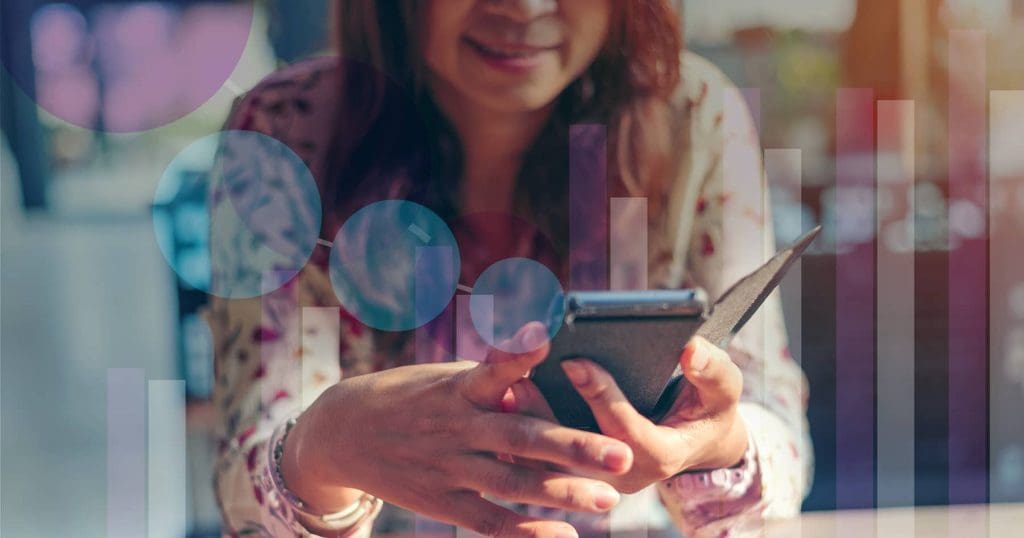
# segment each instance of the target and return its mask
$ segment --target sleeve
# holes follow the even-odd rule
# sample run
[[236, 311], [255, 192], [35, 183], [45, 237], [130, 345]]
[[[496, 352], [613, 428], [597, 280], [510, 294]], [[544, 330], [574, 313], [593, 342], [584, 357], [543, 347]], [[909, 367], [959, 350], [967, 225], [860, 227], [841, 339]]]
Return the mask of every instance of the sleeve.
[[[223, 186], [238, 186], [238, 178], [219, 177], [239, 168], [222, 161], [234, 159], [262, 160], [260, 153], [225, 152], [222, 146], [211, 174], [209, 203], [212, 292], [205, 316], [213, 335], [215, 385], [212, 397], [219, 414], [219, 442], [213, 484], [223, 522], [223, 533], [228, 536], [309, 536], [274, 483], [273, 436], [288, 419], [296, 416], [324, 390], [341, 379], [340, 353], [368, 355], [366, 333], [338, 307], [325, 272], [310, 263], [282, 286], [261, 287], [261, 275], [248, 269], [264, 257], [267, 242], [254, 235], [253, 224], [239, 217]], [[282, 123], [274, 116], [283, 97], [256, 88], [236, 105], [225, 128], [255, 131], [288, 143], [286, 136], [271, 127]], [[369, 536], [372, 520], [355, 530], [355, 536]], [[252, 298], [233, 298], [253, 289], [268, 291]], [[260, 182], [259, 174], [248, 179]]]
[[[812, 454], [806, 417], [807, 383], [800, 366], [790, 357], [780, 301], [776, 291], [731, 342], [727, 350], [744, 374], [744, 389], [738, 412], [746, 425], [749, 437], [748, 451], [739, 467], [678, 475], [659, 484], [659, 494], [675, 523], [688, 537], [721, 536], [760, 531], [766, 519], [792, 516], [798, 513], [811, 476]], [[732, 86], [721, 74], [707, 66], [702, 75], [689, 82], [694, 88], [689, 98], [693, 126], [692, 151], [709, 153], [710, 157], [693, 161], [709, 163], [702, 167], [691, 167], [687, 180], [700, 183], [699, 193], [690, 210], [695, 213], [686, 256], [688, 284], [705, 288], [712, 303], [735, 282], [761, 265], [774, 250], [766, 183], [757, 131], [741, 91]]]

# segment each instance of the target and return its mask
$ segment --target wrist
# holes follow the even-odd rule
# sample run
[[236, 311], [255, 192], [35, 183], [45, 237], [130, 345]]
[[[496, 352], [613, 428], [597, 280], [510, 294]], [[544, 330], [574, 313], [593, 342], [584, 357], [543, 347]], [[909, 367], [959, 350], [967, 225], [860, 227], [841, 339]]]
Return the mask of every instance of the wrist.
[[[278, 429], [273, 438], [271, 456], [271, 478], [274, 484], [276, 501], [283, 509], [292, 514], [300, 534], [304, 535], [308, 532], [325, 537], [349, 537], [374, 519], [381, 509], [382, 501], [373, 496], [352, 488], [347, 488], [319, 478], [325, 474], [318, 471], [324, 466], [319, 459], [304, 460], [303, 455], [311, 451], [303, 451], [304, 442], [310, 439], [297, 430], [307, 417], [303, 415], [300, 420], [293, 419]], [[314, 439], [313, 447], [320, 444], [318, 440]], [[318, 431], [315, 427], [306, 431]]]
[[281, 477], [287, 489], [298, 498], [312, 511], [319, 513], [332, 513], [351, 505], [359, 499], [363, 492], [357, 489], [346, 487], [343, 480], [336, 475], [338, 466], [325, 456], [337, 450], [323, 450], [326, 444], [318, 434], [325, 430], [317, 425], [315, 409], [311, 407], [302, 414], [283, 441], [280, 462]]
[[725, 457], [726, 464], [722, 467], [731, 468], [738, 467], [743, 464], [750, 448], [750, 437], [743, 417], [738, 413], [736, 413], [731, 427], [727, 437], [727, 446], [731, 447], [731, 454]]
[[704, 472], [709, 470], [735, 468], [741, 466], [744, 462], [750, 447], [750, 442], [745, 423], [739, 413], [735, 413], [732, 420], [723, 436], [708, 446], [704, 455], [695, 463], [687, 465], [683, 472]]

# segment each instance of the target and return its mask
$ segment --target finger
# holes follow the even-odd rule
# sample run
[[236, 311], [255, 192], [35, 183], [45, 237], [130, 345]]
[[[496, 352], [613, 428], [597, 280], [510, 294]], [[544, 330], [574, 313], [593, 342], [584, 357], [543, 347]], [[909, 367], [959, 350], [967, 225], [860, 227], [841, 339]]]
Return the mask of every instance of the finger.
[[743, 379], [742, 373], [733, 362], [727, 352], [701, 337], [695, 337], [687, 344], [680, 358], [680, 366], [686, 378], [696, 389], [703, 406], [711, 412], [725, 410], [737, 403], [742, 393]]
[[514, 347], [525, 350], [523, 353], [512, 353], [493, 348], [484, 362], [466, 372], [461, 384], [463, 395], [475, 404], [491, 409], [499, 408], [502, 400], [509, 387], [529, 373], [529, 371], [547, 356], [550, 346], [546, 329], [541, 323], [531, 322], [520, 329], [513, 338], [518, 342]]
[[540, 419], [511, 414], [483, 414], [468, 430], [474, 433], [467, 443], [471, 449], [515, 456], [578, 469], [617, 474], [625, 473], [632, 466], [633, 456], [631, 448], [621, 441], [599, 434], [565, 427]]
[[513, 384], [511, 388], [513, 412], [546, 420], [550, 422], [557, 422], [555, 415], [545, 399], [533, 382], [527, 379], [523, 379]]
[[591, 361], [583, 359], [574, 359], [561, 362], [562, 367], [570, 381], [589, 406], [602, 432], [607, 435], [619, 439], [644, 440], [655, 428], [654, 424], [638, 412], [628, 400], [609, 373]]
[[433, 516], [482, 535], [506, 538], [578, 538], [578, 534], [574, 528], [566, 522], [545, 520], [526, 517], [487, 501], [474, 491], [450, 493], [440, 500], [444, 505], [443, 510]]
[[619, 502], [620, 496], [613, 487], [602, 481], [555, 472], [531, 469], [482, 456], [469, 460], [468, 468], [461, 473], [464, 478], [463, 487], [512, 502], [532, 504], [571, 511], [592, 512], [607, 512]]

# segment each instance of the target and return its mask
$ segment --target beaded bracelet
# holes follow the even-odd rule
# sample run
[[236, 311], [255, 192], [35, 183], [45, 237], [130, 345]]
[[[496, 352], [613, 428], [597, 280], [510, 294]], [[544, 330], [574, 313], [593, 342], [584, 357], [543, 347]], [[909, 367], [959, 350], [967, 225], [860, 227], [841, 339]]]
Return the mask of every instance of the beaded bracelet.
[[281, 498], [293, 512], [320, 523], [335, 532], [338, 538], [350, 536], [360, 529], [364, 523], [377, 515], [382, 507], [383, 501], [372, 495], [364, 493], [354, 502], [340, 511], [328, 514], [321, 514], [310, 511], [308, 505], [289, 490], [285, 484], [281, 470], [281, 461], [287, 436], [297, 423], [297, 419], [291, 418], [283, 426], [283, 432], [278, 432], [272, 449], [271, 474], [274, 487]]

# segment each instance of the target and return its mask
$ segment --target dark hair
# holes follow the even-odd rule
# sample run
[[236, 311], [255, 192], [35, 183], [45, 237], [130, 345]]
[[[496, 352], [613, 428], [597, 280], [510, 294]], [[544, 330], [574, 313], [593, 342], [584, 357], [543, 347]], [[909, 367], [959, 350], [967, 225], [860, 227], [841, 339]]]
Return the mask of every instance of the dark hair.
[[[402, 197], [426, 204], [447, 219], [454, 215], [457, 182], [461, 174], [462, 155], [458, 137], [423, 87], [423, 63], [418, 54], [420, 0], [385, 2], [354, 0], [334, 3], [335, 46], [343, 60], [338, 121], [328, 165], [324, 197], [327, 211], [350, 212], [371, 199]], [[607, 126], [609, 194], [643, 196], [658, 192], [668, 180], [671, 151], [668, 98], [679, 84], [682, 38], [676, 0], [625, 0], [613, 2], [616, 11], [606, 45], [583, 75], [569, 85], [558, 98], [552, 118], [525, 155], [515, 196], [516, 212], [528, 217], [552, 242], [560, 253], [567, 247], [569, 125], [577, 123], [600, 123]], [[650, 196], [650, 215], [657, 214], [662, 196]]]

